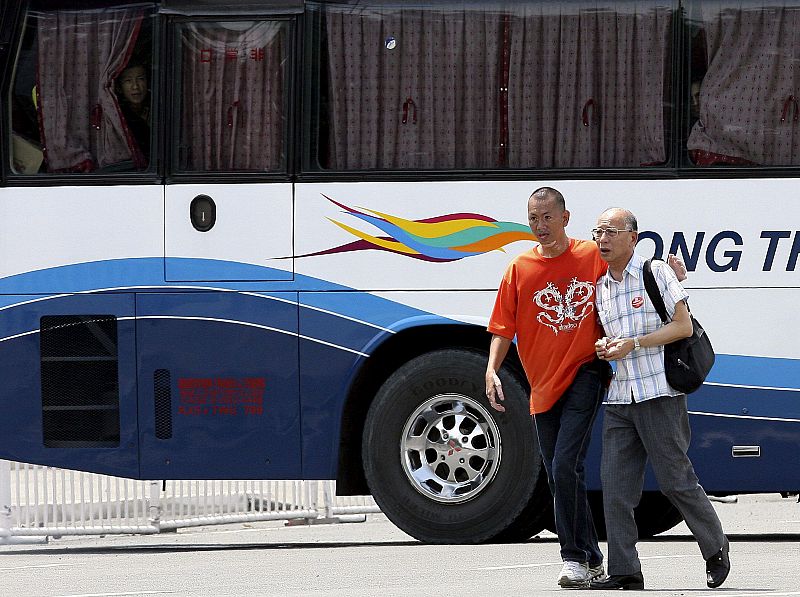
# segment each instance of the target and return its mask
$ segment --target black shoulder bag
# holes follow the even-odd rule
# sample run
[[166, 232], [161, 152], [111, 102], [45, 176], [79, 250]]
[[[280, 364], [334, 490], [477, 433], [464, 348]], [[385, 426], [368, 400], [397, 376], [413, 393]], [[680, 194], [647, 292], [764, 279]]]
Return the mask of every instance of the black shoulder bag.
[[[709, 338], [701, 325], [690, 312], [693, 329], [692, 335], [665, 345], [665, 365], [666, 377], [669, 384], [674, 389], [687, 394], [694, 392], [702, 385], [715, 361], [715, 354]], [[643, 272], [643, 280], [648, 296], [665, 326], [669, 322], [664, 302], [651, 268], [651, 260], [647, 260], [644, 265]]]

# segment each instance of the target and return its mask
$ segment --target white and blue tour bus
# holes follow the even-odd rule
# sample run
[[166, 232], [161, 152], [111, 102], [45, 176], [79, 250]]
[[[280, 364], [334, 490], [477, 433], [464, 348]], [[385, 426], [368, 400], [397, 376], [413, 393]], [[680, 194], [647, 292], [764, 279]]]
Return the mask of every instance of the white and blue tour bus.
[[[536, 242], [526, 223], [526, 199], [540, 185], [561, 189], [572, 213], [568, 234], [585, 239], [602, 209], [622, 205], [638, 215], [642, 255], [679, 254], [688, 266], [691, 306], [713, 340], [718, 359], [705, 385], [689, 399], [693, 437], [691, 457], [709, 495], [800, 491], [800, 272], [800, 0], [262, 1], [4, 0], [0, 14], [0, 458], [140, 479], [335, 479], [342, 495], [371, 494], [391, 521], [417, 539], [437, 543], [521, 540], [553, 524], [551, 501], [527, 410], [527, 387], [519, 361], [512, 353], [501, 372], [509, 408], [504, 414], [489, 409], [484, 394], [488, 316], [506, 263]], [[669, 529], [681, 519], [649, 475], [636, 517], [643, 537]], [[586, 468], [594, 507], [600, 505], [598, 422]], [[553, 297], [552, 325], [570, 325], [570, 296]]]

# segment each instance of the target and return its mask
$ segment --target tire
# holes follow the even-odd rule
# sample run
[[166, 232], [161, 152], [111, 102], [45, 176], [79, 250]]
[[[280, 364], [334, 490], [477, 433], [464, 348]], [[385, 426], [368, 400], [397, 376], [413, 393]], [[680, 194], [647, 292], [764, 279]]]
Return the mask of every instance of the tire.
[[511, 526], [529, 506], [540, 478], [541, 460], [529, 416], [527, 392], [511, 370], [504, 367], [499, 374], [504, 388], [506, 413], [491, 410], [485, 395], [486, 354], [461, 349], [446, 349], [422, 355], [408, 362], [391, 375], [380, 389], [368, 412], [362, 443], [365, 475], [373, 497], [386, 516], [400, 529], [420, 541], [439, 544], [473, 544], [491, 541]]
[[638, 535], [640, 539], [649, 538], [666, 531], [683, 521], [683, 517], [674, 505], [661, 492], [644, 492], [639, 504], [634, 511], [638, 529]]
[[546, 472], [542, 466], [539, 479], [530, 500], [518, 517], [511, 525], [494, 538], [493, 542], [504, 543], [524, 542], [550, 526], [554, 527], [553, 499], [547, 481]]
[[[661, 492], [655, 491], [643, 492], [639, 505], [633, 510], [638, 530], [638, 539], [646, 539], [668, 530], [680, 523], [683, 519], [679, 511], [674, 506]], [[607, 537], [601, 492], [589, 492], [589, 500], [595, 525], [599, 539], [604, 541]]]

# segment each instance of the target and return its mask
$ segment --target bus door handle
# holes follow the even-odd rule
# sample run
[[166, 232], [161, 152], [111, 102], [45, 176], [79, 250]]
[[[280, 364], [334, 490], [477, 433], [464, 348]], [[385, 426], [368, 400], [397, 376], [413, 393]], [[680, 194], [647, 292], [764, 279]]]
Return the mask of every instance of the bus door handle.
[[190, 208], [190, 220], [194, 228], [200, 232], [208, 232], [214, 225], [216, 221], [216, 205], [212, 198], [207, 195], [200, 194], [191, 201]]

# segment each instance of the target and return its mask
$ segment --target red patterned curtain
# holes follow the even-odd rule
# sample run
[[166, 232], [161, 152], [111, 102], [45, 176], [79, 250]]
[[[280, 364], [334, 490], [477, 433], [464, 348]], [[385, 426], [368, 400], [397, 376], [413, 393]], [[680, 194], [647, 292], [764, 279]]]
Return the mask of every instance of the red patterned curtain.
[[183, 139], [179, 167], [192, 171], [218, 171], [241, 170], [274, 171], [282, 169], [285, 162], [283, 144], [285, 127], [284, 116], [284, 68], [286, 56], [286, 26], [280, 22], [232, 22], [228, 23], [192, 23], [183, 29], [182, 124]]
[[42, 140], [48, 171], [89, 171], [133, 159], [133, 153], [113, 91], [113, 81], [128, 61], [145, 13], [137, 9], [105, 9], [92, 11], [60, 11], [40, 14], [37, 25], [38, 47], [38, 102]]
[[665, 127], [664, 114], [665, 83], [668, 73], [672, 5], [646, 2], [623, 1], [619, 2], [542, 2], [520, 8], [511, 15], [511, 58], [509, 80], [509, 166], [515, 168], [631, 167], [663, 163], [666, 159]]
[[753, 2], [710, 2], [702, 4], [702, 22], [707, 42], [708, 69], [700, 87], [699, 100], [699, 118], [693, 127], [687, 145], [696, 165], [733, 164], [792, 165], [800, 162], [800, 66], [800, 5], [776, 0], [759, 6]]
[[500, 117], [501, 15], [481, 10], [331, 7], [326, 12], [329, 71], [330, 169], [430, 169], [495, 168], [501, 160]]
[[665, 83], [668, 79], [671, 24], [674, 7], [670, 1], [588, 1], [544, 2], [529, 5], [489, 4], [470, 9], [380, 7], [327, 7], [325, 12], [329, 70], [330, 169], [431, 169], [623, 167], [660, 164], [666, 161]]

